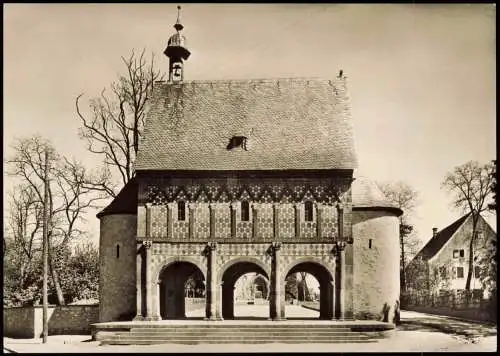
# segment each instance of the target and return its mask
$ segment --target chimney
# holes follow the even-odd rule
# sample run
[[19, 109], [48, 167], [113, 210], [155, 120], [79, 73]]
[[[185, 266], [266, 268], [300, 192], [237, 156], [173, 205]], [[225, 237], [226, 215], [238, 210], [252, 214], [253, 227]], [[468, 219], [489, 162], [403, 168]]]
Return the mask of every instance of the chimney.
[[437, 235], [438, 228], [434, 227], [435, 228], [432, 228], [433, 235], [431, 236], [434, 237]]

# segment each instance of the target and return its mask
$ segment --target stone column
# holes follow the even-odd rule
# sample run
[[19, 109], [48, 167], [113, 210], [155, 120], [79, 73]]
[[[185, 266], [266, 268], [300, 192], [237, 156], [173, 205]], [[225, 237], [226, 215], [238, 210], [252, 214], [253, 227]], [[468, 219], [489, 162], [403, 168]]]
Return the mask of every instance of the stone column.
[[339, 264], [338, 283], [338, 289], [339, 287], [337, 298], [337, 302], [339, 306], [339, 320], [345, 320], [345, 297], [344, 299], [345, 293], [345, 252], [346, 242], [342, 240], [338, 241], [336, 246], [337, 248], [337, 263]]
[[217, 267], [216, 263], [217, 255], [217, 242], [209, 242], [207, 246], [208, 274], [207, 272], [208, 280], [208, 290], [206, 294], [207, 295], [206, 318], [208, 320], [218, 320], [217, 313]]
[[151, 240], [145, 240], [143, 243], [144, 248], [145, 262], [145, 280], [146, 286], [145, 290], [146, 306], [146, 314], [143, 320], [159, 320], [159, 318], [154, 314], [154, 310], [153, 305], [154, 305], [153, 296], [153, 282], [151, 276], [152, 263], [151, 258], [151, 250], [153, 243]]
[[282, 320], [281, 311], [282, 298], [281, 297], [281, 285], [280, 260], [280, 256], [281, 242], [273, 242], [269, 250], [268, 249], [269, 253], [272, 257], [271, 283], [270, 302], [270, 320]]
[[143, 300], [142, 297], [142, 260], [143, 260], [142, 256], [143, 250], [142, 246], [138, 244], [137, 246], [136, 259], [136, 316], [134, 317], [134, 321], [139, 321], [143, 320], [142, 307]]

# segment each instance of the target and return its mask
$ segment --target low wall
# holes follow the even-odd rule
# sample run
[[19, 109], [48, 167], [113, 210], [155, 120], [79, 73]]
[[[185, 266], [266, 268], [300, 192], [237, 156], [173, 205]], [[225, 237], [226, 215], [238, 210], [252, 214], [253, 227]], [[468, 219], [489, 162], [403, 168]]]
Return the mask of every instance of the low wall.
[[185, 310], [186, 312], [198, 309], [205, 308], [206, 303], [206, 299], [204, 298], [185, 298]]
[[411, 305], [405, 307], [404, 310], [446, 316], [481, 322], [489, 322], [496, 323], [496, 313], [495, 315], [485, 310], [477, 308], [463, 309], [455, 309], [447, 307], [416, 306]]
[[[52, 305], [48, 307], [48, 335], [66, 335], [70, 334], [79, 335], [91, 334], [91, 329], [90, 324], [95, 323], [99, 321], [99, 309], [98, 305], [80, 305], [58, 306]], [[41, 337], [43, 330], [43, 306], [31, 306], [27, 307], [5, 308], [3, 316], [3, 336], [15, 338], [37, 338]]]

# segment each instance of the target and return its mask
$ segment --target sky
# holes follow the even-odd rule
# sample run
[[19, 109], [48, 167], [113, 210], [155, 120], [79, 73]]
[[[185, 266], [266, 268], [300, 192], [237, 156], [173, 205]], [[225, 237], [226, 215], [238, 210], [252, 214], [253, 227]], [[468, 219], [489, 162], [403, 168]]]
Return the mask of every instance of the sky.
[[[185, 80], [309, 77], [335, 78], [341, 68], [347, 77], [359, 167], [353, 174], [382, 182], [404, 181], [419, 193], [419, 203], [412, 220], [419, 237], [424, 243], [431, 237], [433, 226], [442, 229], [461, 216], [461, 212], [451, 208], [449, 195], [439, 187], [446, 173], [456, 166], [471, 160], [487, 163], [496, 157], [495, 6], [489, 4], [203, 4], [179, 4], [183, 7], [181, 17], [191, 56], [185, 66]], [[176, 4], [82, 4], [4, 4], [3, 40], [4, 58], [4, 157], [12, 152], [10, 146], [15, 138], [38, 134], [50, 139], [59, 151], [82, 161], [91, 167], [96, 165], [95, 157], [85, 150], [85, 143], [78, 138], [79, 121], [75, 109], [75, 98], [83, 93], [85, 99], [96, 96], [125, 70], [120, 56], [128, 56], [133, 49], [156, 53], [156, 65], [163, 71], [168, 71], [168, 60], [162, 53], [173, 30], [177, 14]], [[98, 242], [99, 224], [93, 213], [88, 224], [94, 242]], [[12, 178], [4, 176], [4, 194], [13, 184]], [[487, 218], [496, 231], [496, 218], [488, 214]]]

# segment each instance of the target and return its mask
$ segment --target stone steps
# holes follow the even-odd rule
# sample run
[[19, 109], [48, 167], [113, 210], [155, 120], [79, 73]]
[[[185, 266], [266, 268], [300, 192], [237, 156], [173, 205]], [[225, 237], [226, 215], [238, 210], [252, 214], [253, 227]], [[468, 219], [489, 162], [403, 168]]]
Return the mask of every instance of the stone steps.
[[227, 344], [232, 343], [236, 344], [295, 343], [299, 344], [306, 343], [346, 343], [375, 342], [386, 334], [382, 331], [374, 331], [370, 332], [360, 331], [352, 331], [351, 327], [343, 325], [278, 325], [274, 326], [264, 325], [172, 325], [168, 326], [151, 324], [132, 327], [129, 331], [119, 331], [107, 333], [101, 338], [101, 345], [128, 345], [173, 344]]

